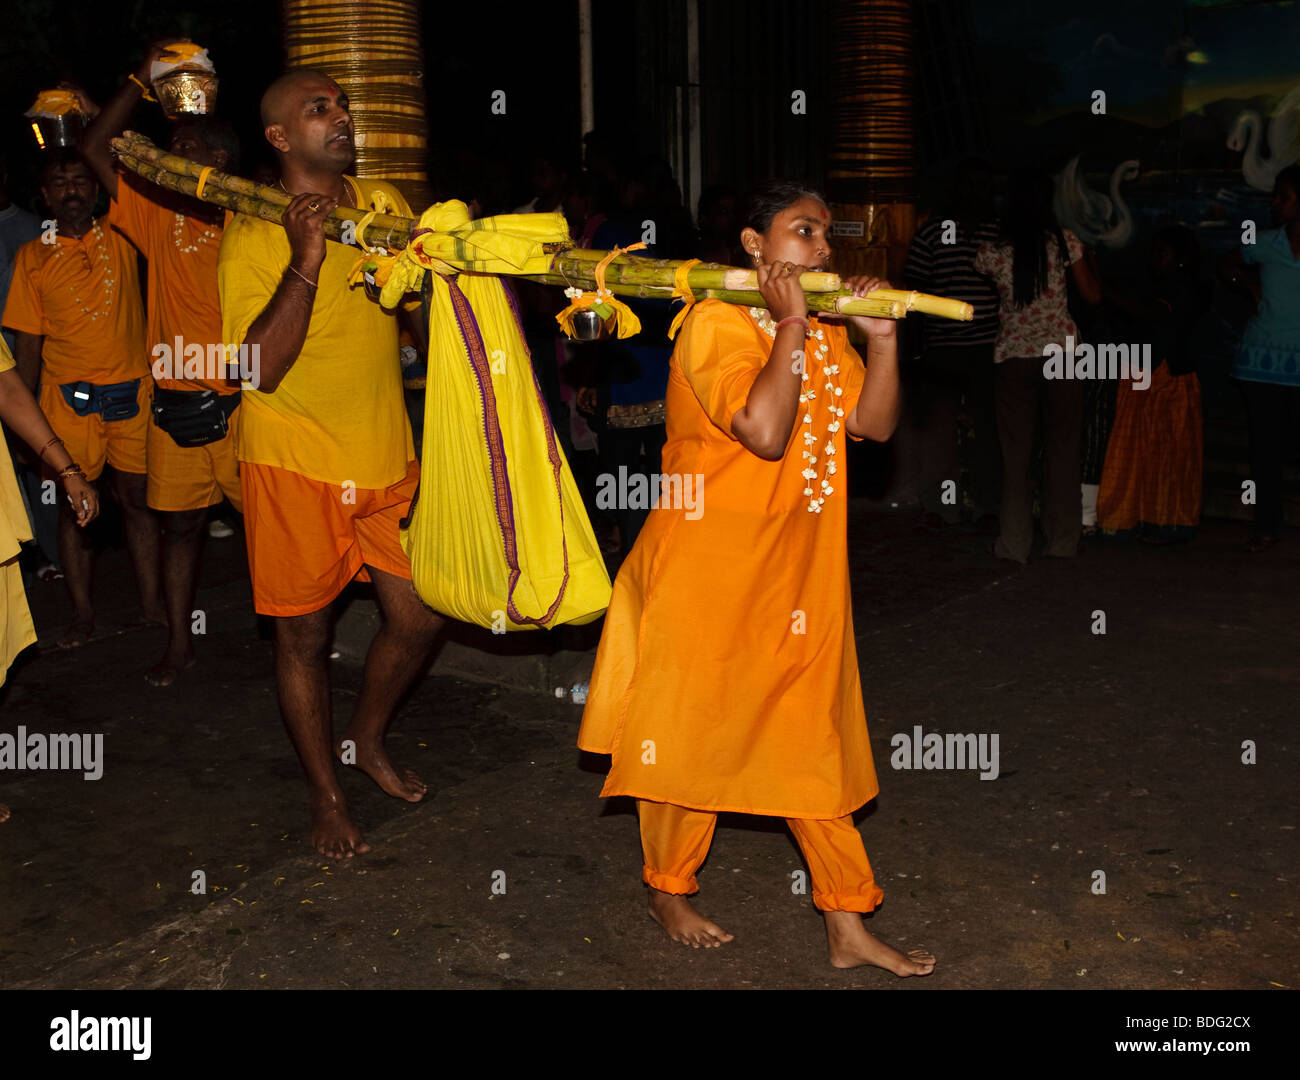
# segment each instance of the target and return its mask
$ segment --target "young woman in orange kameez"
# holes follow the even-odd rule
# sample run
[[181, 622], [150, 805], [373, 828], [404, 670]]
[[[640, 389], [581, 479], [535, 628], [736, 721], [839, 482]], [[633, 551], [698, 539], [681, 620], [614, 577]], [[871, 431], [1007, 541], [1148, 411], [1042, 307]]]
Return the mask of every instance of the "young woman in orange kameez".
[[[670, 366], [663, 474], [696, 487], [693, 500], [660, 498], [616, 579], [580, 731], [580, 748], [613, 756], [603, 794], [637, 798], [650, 913], [674, 941], [697, 947], [717, 947], [734, 938], [690, 904], [720, 811], [786, 817], [809, 866], [815, 904], [825, 916], [831, 964], [838, 967], [881, 966], [901, 976], [930, 974], [935, 957], [919, 949], [903, 955], [867, 932], [862, 918], [883, 900], [851, 814], [878, 793], [865, 719], [851, 616], [846, 543], [847, 516], [846, 437], [884, 441], [892, 435], [900, 411], [895, 321], [854, 317], [868, 339], [866, 366], [848, 341], [846, 327], [824, 318], [810, 318], [798, 275], [828, 266], [830, 215], [823, 198], [797, 184], [776, 181], [755, 192], [740, 237], [769, 309], [746, 309], [707, 299], [695, 305], [683, 326]], [[858, 296], [888, 284], [861, 276], [846, 281]]]

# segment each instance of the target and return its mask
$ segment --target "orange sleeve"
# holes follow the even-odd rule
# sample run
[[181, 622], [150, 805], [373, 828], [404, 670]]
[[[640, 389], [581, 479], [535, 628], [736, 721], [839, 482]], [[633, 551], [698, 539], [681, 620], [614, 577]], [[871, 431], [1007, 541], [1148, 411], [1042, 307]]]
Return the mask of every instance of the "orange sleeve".
[[0, 323], [13, 330], [38, 335], [47, 334], [43, 306], [37, 281], [38, 267], [31, 245], [40, 243], [39, 238], [20, 249], [13, 265], [11, 285]]
[[696, 305], [684, 323], [675, 352], [682, 372], [711, 421], [728, 437], [735, 439], [731, 425], [735, 413], [745, 406], [754, 382], [770, 355], [756, 346], [753, 333], [743, 309], [717, 301], [706, 300]]
[[158, 206], [138, 189], [133, 174], [119, 173], [117, 196], [109, 202], [109, 222], [123, 234], [137, 249], [144, 251], [148, 231], [148, 217]]

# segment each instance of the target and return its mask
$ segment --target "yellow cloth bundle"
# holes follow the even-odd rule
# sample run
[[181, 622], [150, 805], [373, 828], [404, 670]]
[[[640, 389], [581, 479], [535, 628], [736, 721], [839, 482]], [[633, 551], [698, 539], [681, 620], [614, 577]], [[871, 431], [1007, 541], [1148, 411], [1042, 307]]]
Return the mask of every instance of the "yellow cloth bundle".
[[411, 563], [416, 591], [432, 608], [461, 620], [500, 631], [592, 622], [606, 609], [612, 588], [594, 534], [542, 399], [513, 300], [495, 273], [545, 273], [551, 259], [541, 245], [568, 241], [568, 228], [560, 214], [512, 215], [471, 222], [463, 202], [436, 204], [424, 213], [410, 245], [395, 257], [368, 258], [383, 284], [381, 303], [393, 308], [407, 291], [419, 291], [425, 270], [431, 270], [430, 337], [420, 489], [402, 540]]

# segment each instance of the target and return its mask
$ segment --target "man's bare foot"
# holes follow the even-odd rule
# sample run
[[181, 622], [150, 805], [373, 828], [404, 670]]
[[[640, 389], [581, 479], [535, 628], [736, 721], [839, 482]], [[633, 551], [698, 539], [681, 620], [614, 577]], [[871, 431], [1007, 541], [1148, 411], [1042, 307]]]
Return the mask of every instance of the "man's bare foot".
[[10, 816], [10, 809], [4, 804], [0, 804], [0, 824], [8, 820]]
[[669, 894], [649, 887], [649, 914], [665, 931], [672, 940], [697, 948], [715, 948], [734, 940], [734, 936], [722, 929], [695, 910], [685, 895]]
[[[335, 755], [342, 763], [354, 766], [368, 775], [384, 791], [390, 795], [413, 803], [422, 800], [427, 792], [427, 786], [413, 770], [396, 767], [388, 756], [382, 744], [361, 742], [350, 730], [346, 730], [335, 745]], [[345, 747], [344, 743], [351, 743], [351, 747]]]
[[344, 807], [335, 803], [322, 805], [312, 804], [312, 845], [321, 855], [336, 859], [350, 858], [371, 851], [370, 846], [362, 840], [360, 832], [350, 819]]
[[823, 913], [826, 921], [830, 961], [836, 968], [851, 968], [867, 965], [881, 967], [901, 977], [931, 974], [937, 960], [932, 954], [920, 949], [911, 950], [905, 955], [879, 940], [867, 931], [860, 913], [841, 911], [828, 911]]
[[153, 667], [146, 672], [145, 679], [151, 685], [158, 687], [170, 686], [175, 681], [181, 671], [192, 667], [196, 662], [196, 654], [191, 646], [183, 656], [174, 656], [169, 652]]
[[94, 635], [94, 625], [93, 618], [86, 618], [76, 617], [57, 640], [57, 646], [62, 649], [69, 649], [84, 646]]

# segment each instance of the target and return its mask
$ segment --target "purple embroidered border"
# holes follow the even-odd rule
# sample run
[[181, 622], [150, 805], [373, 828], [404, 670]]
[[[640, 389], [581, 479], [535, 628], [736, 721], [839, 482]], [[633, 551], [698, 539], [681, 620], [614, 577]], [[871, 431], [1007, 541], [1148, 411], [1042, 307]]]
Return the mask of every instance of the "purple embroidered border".
[[497, 279], [506, 297], [515, 320], [516, 329], [525, 354], [529, 360], [529, 369], [538, 410], [543, 420], [547, 441], [548, 460], [551, 465], [560, 517], [564, 571], [564, 576], [556, 602], [557, 606], [565, 594], [570, 574], [561, 480], [562, 464], [558, 447], [558, 439], [549, 413], [549, 409], [537, 378], [536, 371], [531, 362], [531, 352], [527, 346], [522, 317], [517, 298], [507, 282]]
[[[490, 363], [478, 324], [468, 300], [454, 281], [446, 278], [449, 294], [473, 374], [477, 380], [483, 413], [484, 432], [489, 456], [498, 524], [501, 530], [505, 557], [510, 574], [508, 587], [507, 614], [517, 625], [531, 624], [544, 627], [553, 618], [566, 591], [569, 578], [567, 539], [564, 545], [564, 576], [557, 597], [541, 618], [523, 616], [515, 606], [513, 596], [521, 574], [518, 557], [517, 534], [504, 443], [497, 413], [495, 393], [492, 383]], [[542, 412], [549, 437], [548, 453], [555, 479], [557, 496], [559, 492], [559, 461], [554, 446], [554, 434], [543, 402]], [[508, 289], [506, 293], [522, 339], [522, 328], [517, 307]], [[534, 371], [533, 384], [540, 403], [542, 399]], [[561, 500], [561, 523], [563, 528], [563, 508]]]

